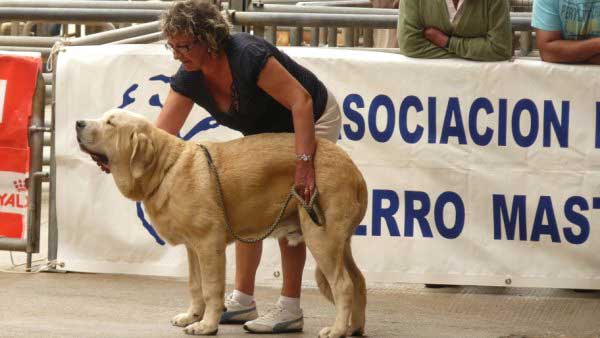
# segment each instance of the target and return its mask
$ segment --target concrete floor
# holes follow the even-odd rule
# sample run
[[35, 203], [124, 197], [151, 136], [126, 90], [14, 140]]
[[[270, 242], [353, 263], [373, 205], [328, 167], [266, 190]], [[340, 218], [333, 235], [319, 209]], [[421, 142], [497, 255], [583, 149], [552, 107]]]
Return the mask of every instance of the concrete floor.
[[[48, 273], [26, 274], [0, 273], [0, 337], [104, 337], [145, 337], [186, 337], [181, 329], [169, 325], [170, 317], [185, 310], [188, 304], [187, 282], [178, 279], [117, 275], [66, 273]], [[439, 289], [426, 289], [421, 285], [401, 284], [392, 289], [370, 290], [368, 296], [367, 335], [374, 337], [600, 337], [600, 292], [579, 293], [568, 290], [530, 289], [483, 287], [458, 287]], [[287, 335], [291, 337], [316, 337], [321, 327], [332, 323], [335, 309], [315, 290], [306, 290], [303, 294], [302, 304], [305, 315], [304, 333]], [[218, 335], [224, 337], [273, 337], [273, 335], [249, 335], [239, 326], [221, 325]], [[259, 311], [273, 304], [277, 299], [278, 289], [258, 288]]]

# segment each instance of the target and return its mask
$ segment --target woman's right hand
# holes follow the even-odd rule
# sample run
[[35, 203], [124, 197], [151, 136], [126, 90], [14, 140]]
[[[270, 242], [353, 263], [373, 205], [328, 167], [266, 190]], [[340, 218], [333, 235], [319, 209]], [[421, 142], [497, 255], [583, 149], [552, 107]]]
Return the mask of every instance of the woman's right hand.
[[93, 160], [95, 161], [98, 166], [99, 166], [101, 170], [108, 174], [110, 174], [110, 168], [104, 164], [102, 162], [96, 155], [90, 155], [92, 159]]

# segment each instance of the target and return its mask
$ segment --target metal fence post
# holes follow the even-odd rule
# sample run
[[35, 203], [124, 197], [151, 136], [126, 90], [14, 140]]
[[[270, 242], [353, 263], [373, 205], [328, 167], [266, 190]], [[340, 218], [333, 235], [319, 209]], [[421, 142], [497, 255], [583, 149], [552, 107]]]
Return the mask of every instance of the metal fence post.
[[373, 29], [367, 28], [365, 28], [363, 34], [363, 43], [364, 47], [373, 47], [374, 44]]
[[28, 201], [26, 251], [27, 257], [26, 270], [30, 271], [32, 264], [32, 254], [39, 252], [40, 227], [41, 211], [41, 180], [49, 175], [46, 173], [42, 172], [43, 152], [44, 113], [45, 107], [45, 83], [41, 71], [37, 77], [35, 93], [33, 100], [32, 113], [29, 130], [30, 160], [29, 180], [28, 189]]
[[526, 56], [531, 52], [532, 48], [532, 32], [530, 31], [521, 31], [519, 39], [521, 56]]
[[[51, 123], [50, 127], [51, 131], [50, 140], [50, 156], [49, 199], [48, 240], [48, 261], [53, 262], [57, 261], [58, 241], [57, 208], [56, 207], [56, 176], [55, 143], [55, 106], [56, 80], [56, 76], [57, 60], [61, 52], [57, 52], [56, 56], [53, 60], [52, 69], [52, 83], [51, 106]], [[50, 266], [51, 270], [56, 270], [56, 264]]]
[[276, 45], [277, 39], [277, 26], [269, 26], [267, 29], [266, 37], [265, 37], [267, 41], [269, 41], [271, 44]]
[[319, 39], [320, 43], [325, 44], [329, 43], [328, 42], [328, 27], [320, 27], [319, 30]]
[[347, 47], [354, 47], [354, 37], [355, 33], [354, 31], [354, 27], [343, 28], [344, 42], [344, 46]]
[[310, 42], [311, 47], [318, 47], [319, 45], [320, 36], [319, 33], [319, 27], [312, 27], [311, 30], [311, 44]]
[[290, 45], [293, 46], [301, 46], [303, 43], [303, 27], [292, 27], [290, 30]]
[[[246, 0], [229, 0], [229, 10], [238, 11], [246, 11]], [[234, 25], [233, 27], [235, 32], [244, 32], [246, 31], [244, 26], [238, 25]]]
[[13, 21], [11, 22], [10, 31], [11, 32], [10, 34], [14, 36], [18, 35], [19, 31], [19, 27], [20, 23], [17, 21]]
[[263, 38], [265, 37], [265, 27], [263, 26], [253, 26], [253, 31], [254, 35], [259, 36]]
[[331, 47], [337, 47], [337, 35], [338, 31], [337, 27], [329, 27], [328, 30], [328, 46]]

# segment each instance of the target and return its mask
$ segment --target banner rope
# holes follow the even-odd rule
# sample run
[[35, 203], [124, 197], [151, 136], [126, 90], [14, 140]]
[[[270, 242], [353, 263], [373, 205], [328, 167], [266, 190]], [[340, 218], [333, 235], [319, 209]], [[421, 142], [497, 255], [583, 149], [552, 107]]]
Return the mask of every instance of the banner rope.
[[51, 49], [51, 51], [49, 55], [47, 60], [46, 65], [48, 71], [51, 72], [53, 71], [55, 59], [59, 52], [67, 50], [63, 47], [71, 45], [71, 42], [67, 40], [60, 40], [56, 42], [55, 42]]

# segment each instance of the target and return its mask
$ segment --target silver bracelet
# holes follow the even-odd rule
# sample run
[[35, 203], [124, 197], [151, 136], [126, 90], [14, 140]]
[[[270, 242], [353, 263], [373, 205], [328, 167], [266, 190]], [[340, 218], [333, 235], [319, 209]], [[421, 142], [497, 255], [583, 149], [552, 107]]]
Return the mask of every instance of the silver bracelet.
[[300, 161], [307, 162], [312, 161], [313, 157], [312, 155], [304, 154], [298, 154], [300, 155], [296, 155], [296, 159]]

